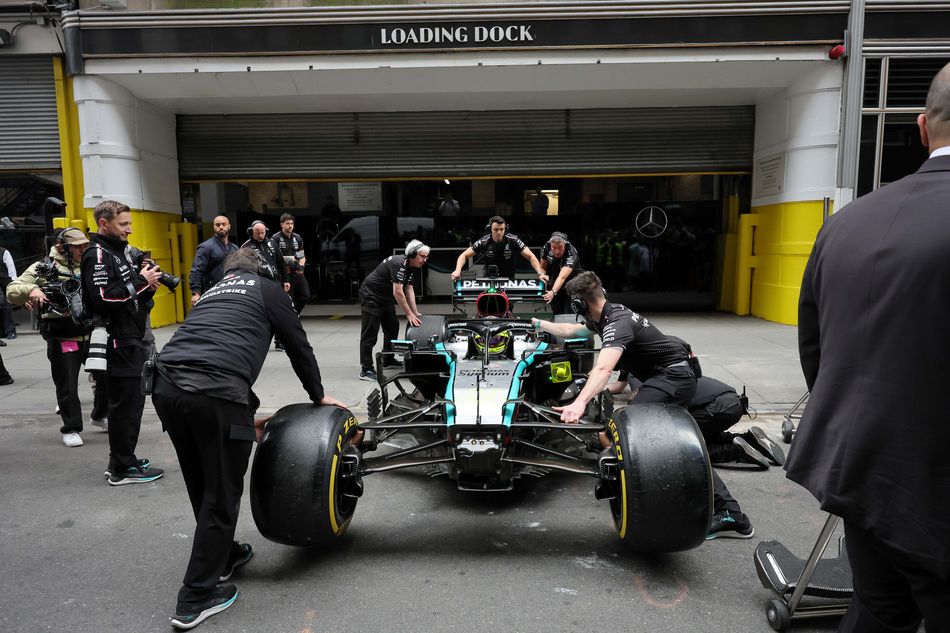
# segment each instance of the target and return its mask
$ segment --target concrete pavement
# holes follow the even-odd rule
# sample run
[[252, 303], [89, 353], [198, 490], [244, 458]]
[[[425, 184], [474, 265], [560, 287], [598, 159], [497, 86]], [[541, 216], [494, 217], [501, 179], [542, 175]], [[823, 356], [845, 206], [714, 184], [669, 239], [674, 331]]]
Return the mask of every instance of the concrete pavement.
[[[335, 551], [321, 552], [284, 546], [262, 539], [255, 527], [245, 494], [236, 537], [255, 545], [255, 558], [234, 575], [241, 594], [234, 607], [202, 624], [199, 631], [215, 632], [458, 631], [487, 630], [554, 633], [565, 631], [768, 631], [763, 608], [770, 596], [755, 577], [751, 554], [759, 540], [778, 539], [804, 557], [824, 520], [813, 498], [773, 468], [765, 472], [720, 472], [754, 523], [754, 539], [712, 541], [691, 552], [658, 556], [631, 555], [619, 546], [605, 504], [594, 500], [589, 479], [557, 474], [518, 485], [512, 494], [460, 493], [449, 481], [410, 471], [370, 476], [349, 532]], [[166, 632], [190, 549], [194, 522], [173, 448], [148, 402], [137, 453], [166, 470], [166, 477], [151, 484], [113, 488], [102, 477], [108, 454], [107, 434], [87, 427], [82, 448], [66, 448], [60, 442], [44, 342], [21, 325], [21, 336], [0, 351], [16, 382], [0, 389], [0, 591], [0, 631]], [[650, 315], [662, 330], [689, 340], [700, 354], [706, 373], [736, 385], [747, 384], [754, 406], [761, 412], [784, 410], [803, 393], [795, 346], [795, 328], [729, 315]], [[347, 402], [358, 415], [365, 411], [365, 395], [374, 385], [357, 380], [358, 319], [304, 318], [304, 324], [319, 359], [329, 393]], [[266, 412], [306, 398], [284, 353], [271, 352], [256, 387]], [[781, 414], [765, 412], [755, 422], [778, 439]], [[802, 622], [794, 629], [806, 633], [835, 630], [834, 622]], [[171, 327], [155, 331], [159, 347], [175, 332]], [[84, 412], [91, 408], [91, 393], [82, 388]]]
[[[701, 360], [704, 373], [741, 389], [746, 385], [751, 405], [760, 412], [784, 412], [802, 397], [805, 387], [798, 361], [796, 328], [772, 323], [753, 317], [742, 317], [721, 313], [665, 314], [648, 315], [661, 330], [689, 341]], [[369, 383], [359, 381], [358, 344], [360, 323], [352, 306], [329, 306], [337, 313], [303, 318], [303, 323], [318, 359], [328, 393], [349, 404], [355, 413], [365, 411], [365, 396], [374, 387]], [[16, 381], [12, 386], [0, 387], [0, 413], [45, 413], [55, 406], [45, 344], [38, 334], [29, 331], [28, 324], [22, 322], [18, 328], [21, 336], [0, 350], [6, 365]], [[255, 389], [262, 402], [261, 412], [274, 412], [285, 404], [306, 400], [306, 394], [298, 383], [285, 354], [273, 350], [268, 356]], [[171, 337], [177, 326], [169, 326], [154, 330], [159, 350]], [[91, 407], [91, 392], [84, 389], [84, 411]], [[316, 306], [310, 306], [307, 313], [316, 312]]]

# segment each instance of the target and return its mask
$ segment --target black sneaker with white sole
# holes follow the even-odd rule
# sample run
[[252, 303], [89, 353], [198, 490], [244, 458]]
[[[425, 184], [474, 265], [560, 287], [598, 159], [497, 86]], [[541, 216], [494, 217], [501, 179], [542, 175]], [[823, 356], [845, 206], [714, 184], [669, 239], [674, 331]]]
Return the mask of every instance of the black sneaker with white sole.
[[741, 435], [751, 446], [767, 458], [768, 461], [774, 465], [779, 466], [784, 465], [785, 455], [783, 450], [780, 445], [772, 440], [760, 427], [752, 426], [749, 430]]
[[235, 569], [240, 566], [248, 562], [253, 556], [253, 550], [251, 545], [246, 543], [233, 542], [227, 563], [218, 582], [224, 582], [230, 579]]
[[359, 375], [359, 379], [364, 381], [368, 381], [377, 382], [378, 379], [375, 371], [371, 369], [362, 369]]
[[178, 629], [187, 630], [195, 627], [208, 618], [229, 608], [235, 601], [238, 595], [237, 587], [232, 584], [223, 584], [215, 587], [209, 599], [197, 604], [179, 603], [175, 614], [171, 619], [171, 624]]
[[[140, 468], [145, 470], [149, 469], [150, 465], [150, 461], [148, 458], [145, 458], [137, 460], [136, 465]], [[111, 477], [113, 468], [111, 463], [104, 472], [103, 475], [107, 478]]]
[[754, 529], [751, 522], [745, 514], [741, 512], [734, 513], [727, 510], [723, 510], [714, 514], [705, 540], [711, 540], [721, 538], [750, 539], [754, 533]]
[[156, 480], [162, 477], [164, 473], [163, 469], [153, 468], [143, 468], [137, 465], [133, 465], [127, 469], [124, 473], [116, 473], [109, 477], [108, 483], [113, 486], [118, 486], [132, 484], [148, 483]]

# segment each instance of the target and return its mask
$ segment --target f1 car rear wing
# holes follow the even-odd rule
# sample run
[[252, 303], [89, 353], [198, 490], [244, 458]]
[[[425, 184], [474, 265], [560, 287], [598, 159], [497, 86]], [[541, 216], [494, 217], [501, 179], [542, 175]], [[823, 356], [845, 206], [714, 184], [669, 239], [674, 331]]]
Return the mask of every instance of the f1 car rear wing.
[[501, 293], [506, 295], [510, 301], [531, 302], [543, 302], [543, 295], [545, 291], [545, 283], [538, 279], [514, 279], [490, 277], [491, 278], [461, 279], [455, 282], [452, 294], [452, 303], [454, 309], [461, 311], [460, 304], [475, 303], [480, 295], [487, 293]]

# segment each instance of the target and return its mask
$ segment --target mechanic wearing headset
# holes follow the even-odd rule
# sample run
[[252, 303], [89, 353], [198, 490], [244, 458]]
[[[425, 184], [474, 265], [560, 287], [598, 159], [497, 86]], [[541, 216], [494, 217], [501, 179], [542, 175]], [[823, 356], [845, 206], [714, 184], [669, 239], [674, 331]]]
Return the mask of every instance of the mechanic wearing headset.
[[[605, 389], [614, 370], [627, 371], [643, 383], [630, 404], [657, 403], [676, 404], [684, 407], [696, 391], [696, 378], [690, 365], [685, 347], [679, 342], [665, 335], [644, 317], [619, 304], [609, 303], [600, 280], [594, 272], [587, 271], [579, 274], [569, 285], [572, 311], [585, 318], [586, 324], [547, 322], [532, 317], [532, 322], [537, 329], [566, 338], [583, 336], [588, 328], [601, 336], [602, 344], [595, 367], [590, 373], [586, 384], [574, 402], [564, 407], [558, 407], [563, 422], [576, 423], [585, 413], [589, 401]], [[713, 471], [715, 509], [707, 538], [751, 538], [754, 532], [753, 526], [718, 475]]]
[[504, 278], [513, 279], [515, 275], [515, 265], [514, 254], [519, 253], [528, 261], [532, 268], [543, 281], [547, 278], [538, 260], [528, 247], [515, 235], [508, 233], [506, 220], [499, 216], [492, 216], [486, 229], [490, 232], [477, 240], [458, 257], [455, 270], [450, 274], [453, 281], [458, 280], [467, 259], [476, 255], [483, 255], [487, 273], [488, 266], [493, 265], [497, 267], [499, 276]]
[[420, 325], [422, 314], [417, 308], [413, 286], [414, 271], [425, 266], [431, 249], [418, 240], [412, 240], [406, 247], [403, 255], [394, 255], [381, 262], [365, 279], [359, 289], [361, 309], [360, 356], [361, 370], [359, 379], [369, 381], [377, 381], [372, 352], [381, 326], [383, 331], [383, 352], [391, 352], [391, 340], [398, 336], [399, 325], [393, 300], [402, 308], [410, 325], [416, 327]]
[[247, 231], [249, 239], [240, 248], [249, 249], [256, 253], [261, 265], [260, 272], [264, 277], [274, 280], [281, 284], [284, 291], [289, 292], [291, 286], [285, 273], [285, 267], [278, 265], [278, 257], [277, 250], [272, 240], [267, 238], [267, 228], [263, 221], [255, 220], [251, 224]]
[[542, 299], [551, 304], [552, 314], [570, 314], [569, 302], [563, 286], [583, 271], [577, 249], [569, 241], [567, 235], [556, 230], [542, 249], [540, 264], [547, 277], [553, 280], [544, 294]]

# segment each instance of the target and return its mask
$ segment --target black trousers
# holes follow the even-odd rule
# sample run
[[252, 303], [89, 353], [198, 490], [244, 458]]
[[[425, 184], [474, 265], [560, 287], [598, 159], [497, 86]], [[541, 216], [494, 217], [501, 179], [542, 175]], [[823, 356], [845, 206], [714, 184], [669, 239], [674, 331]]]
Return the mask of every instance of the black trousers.
[[[15, 320], [12, 306], [6, 298], [5, 286], [0, 287], [0, 327], [2, 330], [0, 333], [4, 338], [15, 331]], [[4, 275], [6, 271], [4, 267]]]
[[696, 378], [691, 368], [685, 363], [681, 366], [669, 367], [658, 370], [640, 385], [638, 390], [630, 404], [660, 403], [677, 404], [685, 408], [696, 391]]
[[140, 430], [145, 397], [141, 392], [141, 374], [144, 361], [144, 348], [135, 344], [123, 347], [115, 348], [110, 346], [107, 350], [108, 374], [108, 395], [109, 407], [108, 412], [109, 424], [108, 429], [110, 448], [110, 469], [114, 472], [124, 472], [137, 461], [135, 450]]
[[291, 285], [289, 293], [292, 299], [297, 314], [300, 315], [311, 296], [309, 284], [304, 274], [291, 274], [290, 281]]
[[360, 354], [360, 363], [363, 370], [374, 369], [373, 349], [377, 341], [379, 331], [381, 326], [383, 333], [383, 351], [391, 351], [391, 340], [398, 337], [399, 325], [395, 310], [384, 310], [380, 311], [368, 310], [364, 306], [361, 313]]
[[[692, 370], [688, 365], [680, 366], [661, 369], [641, 384], [630, 404], [644, 404], [648, 403], [665, 404], [677, 404], [684, 407], [696, 392], [696, 379]], [[741, 508], [715, 470], [712, 474], [713, 484], [714, 512], [728, 510], [735, 513], [741, 512]]]
[[100, 420], [104, 418], [108, 418], [109, 412], [109, 408], [108, 375], [101, 372], [95, 372], [90, 374], [93, 378], [93, 391], [94, 395], [93, 406], [91, 417], [96, 420]]
[[191, 555], [178, 596], [178, 602], [194, 604], [207, 599], [225, 568], [231, 548], [239, 512], [244, 480], [253, 442], [229, 439], [231, 425], [244, 423], [253, 426], [253, 417], [247, 405], [213, 398], [182, 390], [157, 374], [152, 401], [177, 454], [196, 522]]
[[927, 633], [950, 633], [950, 570], [946, 564], [941, 566], [934, 561], [922, 560], [892, 548], [869, 533], [845, 522], [845, 540], [851, 567], [855, 593], [850, 606], [839, 627], [839, 633], [895, 633], [902, 632], [915, 633], [923, 619]]
[[[51, 337], [47, 342], [47, 356], [50, 363], [51, 375], [55, 388], [57, 402], [63, 423], [60, 429], [61, 433], [80, 433], [83, 429], [83, 419], [78, 389], [81, 366], [86, 358], [88, 343], [83, 341], [65, 341]], [[64, 344], [68, 349], [75, 347], [73, 351], [64, 351]]]
[[5, 366], [2, 359], [2, 355], [0, 355], [0, 379], [5, 379], [9, 377], [10, 377], [10, 375], [5, 367]]
[[569, 305], [570, 301], [565, 289], [562, 288], [559, 292], [555, 294], [550, 304], [553, 315], [564, 314], [572, 314]]

